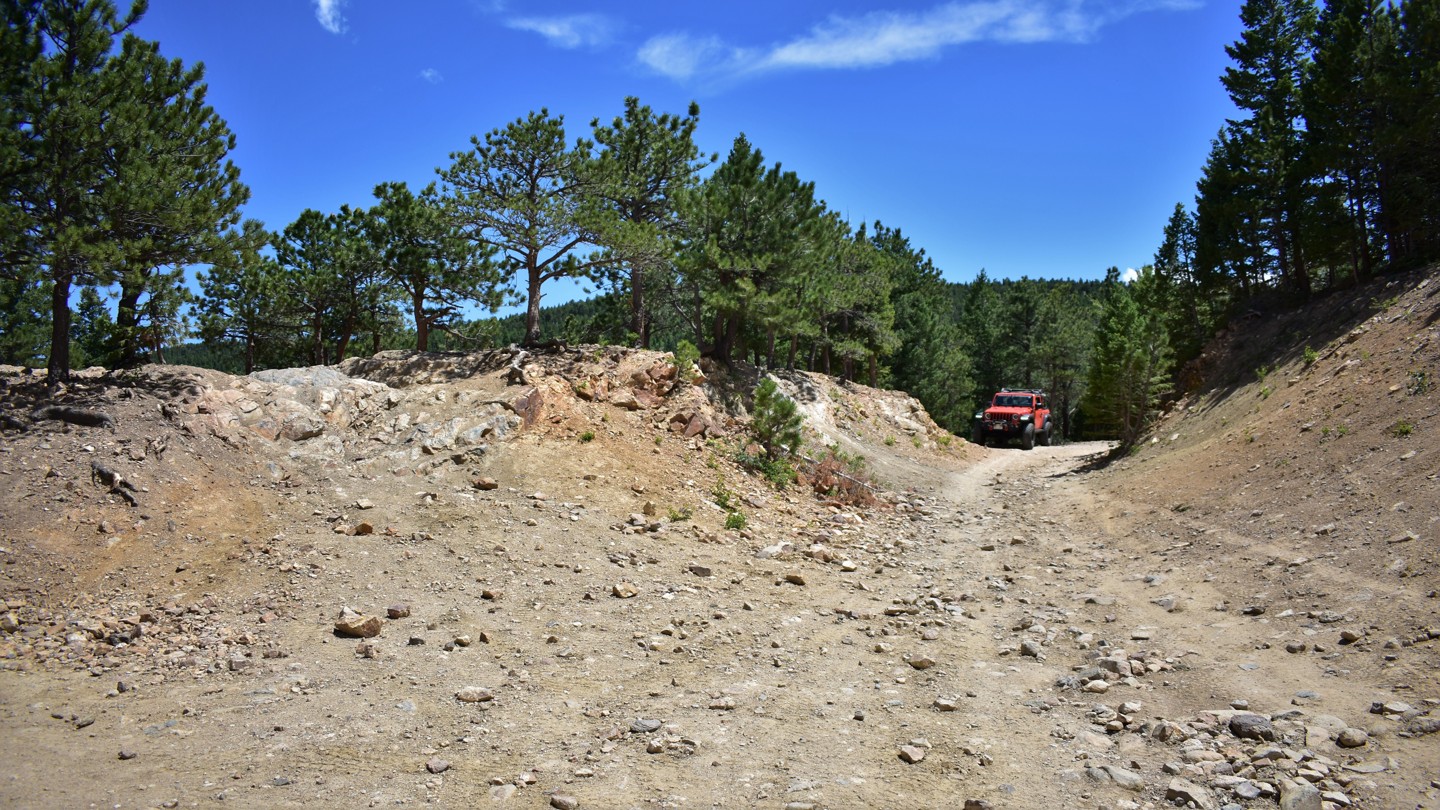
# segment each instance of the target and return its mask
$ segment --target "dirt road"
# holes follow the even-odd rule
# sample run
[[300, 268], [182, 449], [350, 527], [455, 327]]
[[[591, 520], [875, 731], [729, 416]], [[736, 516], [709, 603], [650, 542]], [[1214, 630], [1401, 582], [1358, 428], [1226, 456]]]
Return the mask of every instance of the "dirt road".
[[[1366, 714], [1372, 701], [1393, 699], [1403, 679], [1415, 704], [1435, 695], [1430, 646], [1384, 651], [1379, 644], [1338, 645], [1339, 629], [1373, 625], [1320, 596], [1345, 576], [1319, 559], [1301, 564], [1315, 611], [1338, 610], [1338, 624], [1279, 608], [1291, 590], [1256, 591], [1270, 558], [1222, 528], [1200, 525], [1162, 506], [1140, 503], [1109, 474], [1091, 471], [1104, 445], [982, 450], [972, 466], [933, 466], [883, 445], [867, 447], [874, 468], [903, 495], [871, 512], [828, 507], [720, 473], [708, 450], [647, 433], [639, 420], [585, 445], [523, 442], [486, 462], [505, 487], [475, 492], [467, 476], [439, 471], [422, 482], [328, 466], [296, 467], [286, 485], [231, 484], [226, 503], [250, 503], [248, 524], [214, 528], [207, 554], [169, 551], [88, 599], [53, 596], [51, 613], [12, 599], [42, 664], [0, 671], [0, 725], [5, 732], [0, 804], [9, 807], [292, 806], [958, 808], [968, 799], [1008, 808], [1159, 806], [1178, 778], [1196, 786], [1197, 805], [1274, 806], [1281, 778], [1309, 778], [1359, 807], [1424, 806], [1437, 759], [1423, 737], [1403, 738], [1403, 711], [1388, 719]], [[340, 607], [393, 617], [374, 640], [339, 639], [331, 631]], [[100, 645], [84, 624], [104, 608], [110, 617], [135, 613], [145, 636]], [[1272, 741], [1236, 739], [1224, 726], [1236, 705], [1273, 720]], [[719, 531], [715, 489], [731, 486], [753, 521], [745, 532]], [[647, 505], [697, 517], [641, 532], [632, 517]], [[1317, 723], [1369, 729], [1361, 748], [1338, 750]], [[1284, 641], [1306, 639], [1315, 649], [1287, 654]], [[374, 534], [354, 534], [360, 520], [375, 522]], [[1371, 582], [1368, 599], [1391, 598]]]

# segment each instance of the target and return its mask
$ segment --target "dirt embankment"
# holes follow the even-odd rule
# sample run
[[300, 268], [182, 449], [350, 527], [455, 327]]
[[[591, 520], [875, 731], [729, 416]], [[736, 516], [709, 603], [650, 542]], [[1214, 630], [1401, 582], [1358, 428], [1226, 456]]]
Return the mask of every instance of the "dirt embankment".
[[[1436, 801], [1436, 609], [1433, 390], [1436, 284], [1415, 276], [1367, 304], [1339, 304], [1329, 332], [1307, 331], [1296, 321], [1241, 325], [1211, 359], [1212, 372], [1232, 381], [1171, 411], [1152, 446], [1107, 469], [1102, 445], [982, 450], [942, 432], [910, 398], [809, 375], [778, 375], [807, 417], [811, 446], [864, 456], [882, 486], [874, 505], [859, 507], [772, 485], [740, 467], [746, 383], [706, 379], [658, 354], [589, 346], [549, 355], [384, 355], [333, 369], [290, 370], [240, 378], [180, 368], [81, 376], [64, 403], [110, 417], [90, 425], [43, 417], [36, 379], [7, 371], [2, 408], [14, 422], [0, 450], [1, 589], [6, 602], [0, 648], [0, 725], [5, 735], [0, 804], [19, 807], [107, 806], [888, 807], [1268, 807], [1431, 807]], [[1236, 373], [1261, 326], [1284, 352], [1262, 375]], [[334, 631], [344, 607], [372, 621], [378, 636], [346, 639]]]

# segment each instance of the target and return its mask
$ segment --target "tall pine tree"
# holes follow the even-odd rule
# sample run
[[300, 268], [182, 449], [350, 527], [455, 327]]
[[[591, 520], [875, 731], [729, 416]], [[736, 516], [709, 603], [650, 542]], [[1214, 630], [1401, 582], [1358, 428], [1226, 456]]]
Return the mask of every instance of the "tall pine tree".
[[[161, 58], [156, 45], [125, 33], [146, 12], [145, 0], [136, 0], [123, 19], [109, 0], [12, 0], [3, 4], [6, 75], [1, 84], [6, 134], [0, 142], [1, 224], [14, 231], [0, 242], [9, 267], [22, 269], [30, 283], [43, 283], [50, 291], [51, 342], [47, 365], [52, 386], [68, 379], [72, 288], [77, 284], [122, 284], [122, 299], [160, 268], [205, 260], [221, 247], [219, 236], [234, 223], [247, 193], [227, 155], [235, 143], [223, 120], [204, 102], [203, 70]], [[118, 54], [111, 53], [117, 39], [124, 37]]]

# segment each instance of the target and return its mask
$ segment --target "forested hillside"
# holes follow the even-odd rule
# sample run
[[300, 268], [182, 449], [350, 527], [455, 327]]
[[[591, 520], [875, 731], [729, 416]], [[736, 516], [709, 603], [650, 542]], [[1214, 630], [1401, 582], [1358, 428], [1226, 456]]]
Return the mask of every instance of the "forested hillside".
[[[1002, 385], [1046, 387], [1072, 434], [1079, 425], [1134, 443], [1182, 366], [1236, 310], [1301, 298], [1440, 256], [1440, 16], [1435, 2], [1247, 0], [1240, 11], [1246, 32], [1226, 50], [1234, 63], [1220, 78], [1238, 110], [1217, 135], [1192, 208], [1179, 203], [1158, 240], [1155, 261], [1130, 280], [1113, 268], [1102, 282], [977, 279], [956, 285], [893, 223], [852, 223], [828, 207], [815, 185], [767, 158], [743, 133], [725, 155], [702, 155], [694, 140], [700, 109], [661, 113], [630, 97], [614, 119], [577, 128], [549, 109], [529, 112], [437, 158], [436, 179], [421, 189], [375, 177], [374, 203], [327, 212], [307, 210], [282, 227], [242, 218], [247, 191], [229, 157], [236, 138], [205, 100], [202, 70], [159, 57], [158, 45], [126, 32], [146, 9], [138, 2], [124, 19], [109, 3], [8, 2], [5, 6], [0, 242], [0, 362], [47, 366], [52, 386], [65, 382], [71, 367], [178, 360], [243, 372], [266, 367], [329, 364], [385, 348], [459, 349], [557, 339], [697, 350], [717, 363], [796, 367], [909, 391], [945, 426], [963, 432], [978, 400]], [[546, 287], [562, 277], [587, 280], [600, 297], [547, 310], [541, 306]], [[475, 319], [508, 303], [526, 305], [520, 319]]]

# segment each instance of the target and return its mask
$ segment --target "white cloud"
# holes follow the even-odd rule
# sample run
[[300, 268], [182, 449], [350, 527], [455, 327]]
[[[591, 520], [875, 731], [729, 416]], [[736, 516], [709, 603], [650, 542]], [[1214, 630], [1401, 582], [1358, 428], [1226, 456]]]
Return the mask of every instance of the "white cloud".
[[1128, 268], [1120, 274], [1120, 281], [1125, 284], [1130, 284], [1136, 281], [1139, 276], [1139, 271], [1134, 268]]
[[683, 34], [670, 34], [653, 37], [642, 46], [637, 55], [638, 60], [658, 73], [677, 79], [690, 78], [703, 69], [708, 73], [725, 72], [740, 72], [746, 69], [746, 65], [753, 61], [753, 53], [727, 47], [717, 37], [698, 38]]
[[1142, 11], [1187, 9], [1199, 6], [1199, 0], [957, 0], [920, 12], [876, 12], [854, 17], [833, 16], [798, 37], [760, 50], [730, 47], [716, 39], [674, 33], [653, 37], [642, 46], [636, 57], [658, 73], [678, 79], [730, 77], [778, 69], [823, 69], [868, 68], [938, 57], [948, 47], [983, 41], [1004, 43], [1087, 42], [1104, 26]]
[[314, 0], [316, 11], [316, 18], [325, 29], [333, 34], [341, 34], [346, 30], [345, 19], [341, 11], [348, 0]]
[[607, 18], [597, 14], [580, 14], [561, 17], [533, 17], [509, 19], [506, 24], [509, 28], [540, 34], [554, 46], [566, 49], [604, 46], [611, 41], [617, 26]]
[[420, 71], [419, 77], [431, 84], [438, 84], [444, 81], [444, 77], [439, 71], [432, 68], [427, 68]]

